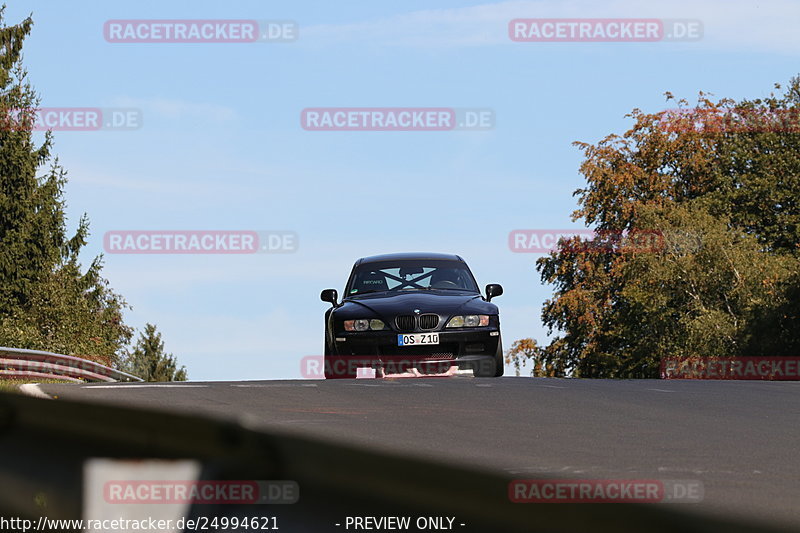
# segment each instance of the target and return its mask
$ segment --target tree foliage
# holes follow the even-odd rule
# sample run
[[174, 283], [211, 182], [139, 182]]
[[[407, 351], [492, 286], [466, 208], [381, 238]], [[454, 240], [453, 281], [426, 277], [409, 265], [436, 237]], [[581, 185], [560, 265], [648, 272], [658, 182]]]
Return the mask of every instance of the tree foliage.
[[0, 345], [53, 351], [91, 359], [107, 365], [119, 364], [134, 331], [124, 323], [122, 314], [127, 305], [102, 276], [102, 256], [95, 258], [84, 271], [78, 259], [89, 235], [88, 217], [82, 215], [73, 234], [68, 233], [64, 195], [66, 172], [52, 155], [53, 139], [51, 132], [36, 133], [35, 121], [40, 99], [32, 87], [22, 63], [22, 46], [33, 25], [31, 17], [14, 26], [3, 25], [4, 8], [0, 8]]
[[517, 376], [520, 376], [522, 368], [529, 362], [532, 364], [530, 375], [534, 377], [561, 377], [565, 376], [565, 370], [562, 362], [551, 357], [551, 353], [539, 346], [535, 340], [530, 338], [516, 340], [506, 354], [505, 363], [514, 365]]
[[173, 355], [165, 353], [164, 344], [155, 325], [147, 324], [133, 348], [123, 362], [124, 369], [146, 381], [158, 382], [171, 381], [186, 381], [187, 375], [185, 367], [177, 368], [177, 361]]
[[607, 246], [575, 246], [571, 240], [560, 241], [558, 249], [536, 263], [542, 280], [555, 286], [555, 294], [543, 306], [543, 322], [558, 335], [537, 354], [581, 377], [657, 377], [660, 358], [690, 356], [798, 355], [800, 348], [800, 204], [800, 130], [797, 119], [800, 108], [800, 79], [794, 78], [785, 92], [762, 99], [735, 101], [724, 99], [714, 102], [701, 92], [696, 108], [688, 108], [686, 100], [678, 102], [680, 111], [648, 114], [635, 109], [630, 115], [635, 124], [621, 136], [610, 135], [596, 144], [577, 142], [585, 157], [580, 169], [588, 184], [575, 192], [580, 203], [572, 218], [593, 227], [601, 237], [639, 231], [656, 232], [662, 237], [657, 250]]
[[0, 345], [45, 349], [84, 356], [112, 364], [132, 334], [122, 320], [123, 299], [109, 288], [107, 281], [101, 277], [101, 257], [96, 258], [84, 273], [78, 259], [88, 235], [88, 220], [84, 215], [71, 237], [67, 232], [63, 192], [66, 181], [66, 172], [51, 155], [53, 136], [47, 131], [38, 145], [34, 137], [34, 118], [39, 99], [31, 86], [21, 62], [23, 42], [33, 25], [30, 17], [16, 26], [0, 26], [0, 136], [0, 325]]

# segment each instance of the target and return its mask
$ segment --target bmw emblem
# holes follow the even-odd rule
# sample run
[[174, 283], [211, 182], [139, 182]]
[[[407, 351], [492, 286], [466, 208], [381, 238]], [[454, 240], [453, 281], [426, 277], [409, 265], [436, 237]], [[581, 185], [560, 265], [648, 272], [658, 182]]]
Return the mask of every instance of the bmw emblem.
[[414, 309], [414, 313], [416, 314], [420, 314], [420, 310], [418, 309]]

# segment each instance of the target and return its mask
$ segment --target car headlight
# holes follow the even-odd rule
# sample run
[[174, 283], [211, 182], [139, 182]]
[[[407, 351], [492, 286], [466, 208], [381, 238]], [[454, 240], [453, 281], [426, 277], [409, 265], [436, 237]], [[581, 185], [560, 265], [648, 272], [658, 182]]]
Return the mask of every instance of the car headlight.
[[447, 328], [462, 327], [468, 327], [489, 326], [489, 315], [458, 315], [451, 318], [446, 325]]
[[357, 319], [355, 320], [348, 320], [344, 321], [344, 327], [345, 331], [355, 331], [378, 330], [382, 330], [386, 327], [383, 321], [376, 319]]

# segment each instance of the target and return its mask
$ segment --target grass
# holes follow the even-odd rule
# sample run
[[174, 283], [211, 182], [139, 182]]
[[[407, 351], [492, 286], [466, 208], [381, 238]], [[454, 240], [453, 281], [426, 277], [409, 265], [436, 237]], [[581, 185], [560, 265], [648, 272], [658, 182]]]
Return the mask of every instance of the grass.
[[0, 379], [0, 392], [18, 392], [19, 386], [29, 383], [71, 383], [73, 382], [62, 380], [28, 380], [6, 379]]

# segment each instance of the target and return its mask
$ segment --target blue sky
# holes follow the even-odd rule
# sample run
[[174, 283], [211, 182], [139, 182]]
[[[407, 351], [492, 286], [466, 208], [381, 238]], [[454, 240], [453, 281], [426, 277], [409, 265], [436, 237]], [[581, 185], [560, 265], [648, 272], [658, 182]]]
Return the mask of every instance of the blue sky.
[[[195, 380], [299, 378], [301, 358], [321, 353], [325, 304], [318, 299], [321, 288], [342, 288], [355, 258], [394, 251], [439, 251], [462, 254], [481, 283], [501, 282], [506, 293], [498, 299], [506, 347], [521, 337], [547, 338], [539, 313], [552, 288], [542, 285], [533, 266], [539, 255], [511, 253], [506, 242], [511, 229], [580, 227], [569, 218], [576, 205], [572, 192], [584, 183], [578, 172], [581, 156], [572, 141], [595, 142], [607, 134], [624, 132], [631, 122], [623, 116], [635, 107], [651, 112], [665, 108], [664, 91], [693, 100], [699, 90], [734, 98], [763, 96], [798, 72], [800, 3], [789, 1], [706, 1], [644, 2], [541, 1], [229, 2], [77, 2], [9, 0], [6, 23], [16, 23], [32, 11], [35, 25], [25, 47], [25, 65], [45, 107], [132, 107], [142, 110], [143, 127], [132, 131], [55, 132], [55, 152], [70, 175], [66, 195], [72, 228], [82, 213], [89, 213], [92, 231], [86, 261], [103, 251], [103, 234], [110, 230], [291, 230], [300, 237], [297, 253], [277, 255], [106, 255], [105, 275], [134, 308], [125, 317], [132, 326], [157, 323], [167, 345]], [[517, 43], [508, 39], [507, 23], [514, 18], [579, 18], [685, 18], [703, 21], [704, 39], [695, 42], [615, 43]], [[492, 108], [497, 124], [489, 131], [399, 132], [318, 132], [302, 130], [299, 113], [306, 107], [423, 107]], [[297, 21], [300, 37], [292, 43], [108, 43], [103, 38], [103, 23], [110, 19], [241, 19]]]

